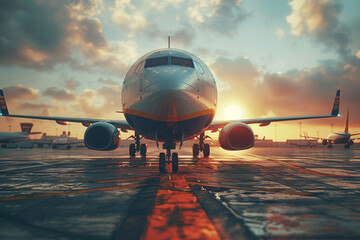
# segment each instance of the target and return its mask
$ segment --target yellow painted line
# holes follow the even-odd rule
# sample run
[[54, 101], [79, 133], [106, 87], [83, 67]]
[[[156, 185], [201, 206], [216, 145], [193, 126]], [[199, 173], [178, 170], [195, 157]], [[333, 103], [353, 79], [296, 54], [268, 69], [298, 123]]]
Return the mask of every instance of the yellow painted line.
[[172, 179], [167, 176], [163, 176], [160, 180], [161, 184], [156, 196], [153, 212], [149, 219], [148, 226], [143, 239], [150, 240], [155, 239], [159, 240], [168, 239], [212, 239], [216, 240], [221, 239], [215, 227], [197, 200], [196, 196], [191, 193], [188, 183], [184, 178], [178, 175], [172, 175]]
[[112, 191], [120, 189], [133, 188], [137, 187], [144, 186], [144, 184], [130, 184], [132, 185], [118, 186], [112, 187], [98, 188], [90, 189], [78, 190], [68, 191], [49, 193], [39, 194], [29, 195], [25, 195], [9, 197], [0, 198], [0, 202], [3, 202], [17, 200], [22, 200], [36, 198], [40, 198], [56, 196], [72, 195], [79, 194], [89, 193], [93, 192]]
[[304, 196], [310, 196], [313, 194], [306, 192], [296, 191], [286, 190], [266, 188], [249, 187], [241, 186], [222, 185], [218, 184], [209, 184], [198, 182], [191, 182], [188, 184], [195, 185], [199, 185], [205, 187], [215, 187], [220, 188], [237, 189], [251, 191], [257, 191], [272, 192], [276, 193], [293, 195]]
[[314, 175], [321, 176], [334, 177], [338, 177], [342, 178], [347, 177], [353, 177], [349, 175], [345, 175], [331, 174], [323, 173], [315, 171], [297, 166], [294, 164], [287, 162], [275, 159], [270, 158], [268, 157], [264, 157], [259, 155], [251, 154], [247, 154], [253, 156], [262, 158], [268, 160], [270, 160], [284, 166], [286, 166], [290, 168], [300, 172], [309, 174]]
[[215, 114], [215, 109], [207, 109], [197, 112], [189, 114], [182, 116], [160, 116], [151, 114], [136, 110], [125, 108], [124, 107], [123, 111], [125, 114], [129, 114], [138, 116], [157, 121], [172, 121], [170, 122], [178, 121], [182, 121], [211, 114]]

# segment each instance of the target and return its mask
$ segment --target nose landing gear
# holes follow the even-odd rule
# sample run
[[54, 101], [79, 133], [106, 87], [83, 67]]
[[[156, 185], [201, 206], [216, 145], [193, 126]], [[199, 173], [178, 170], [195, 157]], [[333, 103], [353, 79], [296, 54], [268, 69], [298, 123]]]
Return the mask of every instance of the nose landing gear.
[[147, 145], [145, 144], [141, 144], [140, 141], [143, 137], [139, 135], [136, 131], [135, 134], [135, 135], [130, 136], [128, 139], [132, 138], [135, 139], [135, 143], [130, 144], [129, 147], [129, 155], [132, 157], [134, 157], [136, 153], [136, 152], [140, 152], [140, 154], [142, 157], [146, 157], [147, 151]]
[[205, 136], [204, 132], [197, 137], [195, 137], [199, 140], [199, 144], [193, 144], [193, 157], [197, 157], [198, 156], [200, 151], [204, 153], [203, 154], [205, 158], [209, 156], [210, 154], [210, 145], [208, 144], [204, 144], [204, 140], [208, 138], [212, 138], [208, 136]]
[[[166, 164], [167, 163], [172, 163], [172, 172], [174, 173], [178, 172], [178, 153], [172, 153], [171, 155], [171, 150], [176, 148], [176, 144], [172, 142], [165, 142], [163, 145], [163, 149], [167, 150], [166, 151], [166, 155], [165, 157], [165, 153], [160, 153], [159, 156], [159, 171], [161, 172], [165, 172]], [[170, 162], [170, 158], [171, 156], [171, 160]]]

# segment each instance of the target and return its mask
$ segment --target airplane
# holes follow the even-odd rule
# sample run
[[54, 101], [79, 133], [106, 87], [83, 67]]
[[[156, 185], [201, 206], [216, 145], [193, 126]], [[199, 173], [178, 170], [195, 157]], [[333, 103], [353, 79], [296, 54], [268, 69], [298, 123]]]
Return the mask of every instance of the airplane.
[[54, 139], [51, 143], [53, 149], [55, 149], [61, 146], [66, 146], [66, 147], [69, 151], [71, 148], [71, 144], [74, 144], [83, 143], [83, 141], [78, 141], [69, 139], [69, 137], [66, 137], [62, 138], [58, 138]]
[[293, 141], [289, 140], [288, 143], [290, 145], [301, 147], [314, 147], [318, 146], [318, 144], [316, 140], [311, 140], [307, 133], [305, 132], [304, 131], [304, 136], [301, 136], [305, 138], [305, 141], [301, 140], [300, 141], [296, 140], [298, 141]]
[[141, 156], [146, 156], [147, 150], [146, 144], [141, 144], [140, 140], [143, 138], [155, 141], [158, 148], [160, 142], [165, 152], [159, 152], [159, 172], [165, 172], [166, 163], [171, 163], [172, 172], [178, 172], [178, 152], [170, 152], [175, 149], [178, 142], [180, 151], [184, 141], [196, 138], [200, 142], [193, 144], [193, 156], [197, 157], [201, 151], [206, 158], [210, 155], [210, 145], [203, 142], [207, 137], [204, 131], [219, 132], [219, 142], [221, 147], [227, 150], [242, 150], [251, 148], [255, 142], [254, 134], [249, 124], [258, 124], [262, 126], [268, 126], [271, 122], [338, 117], [340, 98], [340, 89], [336, 94], [332, 110], [329, 115], [243, 119], [213, 122], [217, 104], [217, 87], [214, 77], [205, 63], [199, 58], [186, 51], [173, 48], [168, 48], [159, 49], [148, 53], [138, 59], [129, 69], [124, 79], [122, 89], [122, 111], [126, 120], [97, 119], [47, 116], [21, 115], [9, 114], [4, 95], [0, 89], [1, 115], [7, 117], [15, 117], [50, 120], [54, 120], [59, 124], [66, 124], [66, 122], [78, 122], [87, 128], [84, 135], [84, 145], [90, 149], [107, 151], [116, 149], [120, 143], [120, 132], [135, 131], [135, 143], [129, 145], [129, 156], [134, 157], [138, 151]]
[[346, 149], [350, 148], [351, 145], [353, 145], [355, 139], [360, 139], [360, 138], [351, 138], [351, 137], [356, 135], [360, 135], [360, 133], [354, 134], [350, 134], [348, 131], [349, 127], [349, 109], [347, 109], [347, 114], [345, 124], [345, 128], [343, 132], [334, 133], [330, 133], [327, 137], [328, 138], [309, 137], [307, 138], [312, 138], [318, 140], [322, 140], [322, 145], [325, 146], [327, 145], [328, 148], [333, 148], [333, 144], [344, 144], [344, 148]]
[[25, 141], [29, 139], [29, 135], [32, 134], [41, 134], [41, 132], [31, 132], [33, 125], [32, 123], [20, 123], [21, 128], [22, 132], [0, 132], [0, 143], [6, 144], [9, 143], [15, 143]]

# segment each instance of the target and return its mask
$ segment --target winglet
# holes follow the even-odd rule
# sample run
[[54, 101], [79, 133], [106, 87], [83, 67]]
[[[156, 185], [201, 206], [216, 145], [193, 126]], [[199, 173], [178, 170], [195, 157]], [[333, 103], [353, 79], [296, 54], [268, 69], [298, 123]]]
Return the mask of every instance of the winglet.
[[0, 105], [1, 111], [0, 116], [2, 115], [4, 116], [9, 115], [9, 114], [6, 103], [5, 98], [3, 92], [2, 88], [1, 90], [0, 88]]
[[334, 102], [334, 103], [331, 114], [333, 116], [339, 116], [339, 112], [340, 98], [340, 90], [338, 90], [336, 94], [336, 96]]

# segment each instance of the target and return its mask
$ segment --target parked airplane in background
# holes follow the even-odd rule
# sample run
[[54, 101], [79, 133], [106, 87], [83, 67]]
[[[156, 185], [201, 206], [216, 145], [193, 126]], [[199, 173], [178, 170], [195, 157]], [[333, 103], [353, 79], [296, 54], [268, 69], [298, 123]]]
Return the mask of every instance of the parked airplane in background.
[[209, 157], [210, 152], [209, 144], [203, 143], [206, 138], [205, 131], [217, 132], [220, 128], [219, 141], [222, 148], [229, 150], [241, 150], [251, 148], [255, 140], [253, 132], [248, 124], [260, 124], [260, 126], [267, 126], [272, 122], [283, 121], [334, 117], [338, 116], [340, 97], [340, 89], [337, 92], [331, 114], [327, 115], [313, 116], [263, 118], [212, 122], [214, 117], [217, 104], [217, 88], [215, 80], [210, 70], [202, 60], [190, 53], [182, 50], [169, 48], [152, 51], [140, 58], [131, 66], [124, 79], [122, 90], [122, 108], [126, 121], [83, 118], [21, 115], [9, 114], [2, 91], [0, 98], [2, 115], [8, 117], [14, 117], [53, 120], [60, 124], [67, 122], [79, 122], [88, 127], [84, 136], [84, 142], [87, 147], [94, 150], [114, 150], [120, 145], [119, 129], [124, 132], [131, 130], [135, 132], [135, 143], [129, 146], [129, 154], [133, 157], [138, 150], [142, 156], [146, 156], [147, 149], [145, 144], [140, 144], [141, 137], [155, 141], [157, 146], [162, 142], [162, 147], [166, 152], [159, 153], [159, 168], [161, 172], [165, 171], [166, 162], [171, 162], [172, 172], [178, 172], [178, 152], [171, 152], [179, 142], [179, 150], [184, 141], [197, 138], [200, 142], [193, 145], [193, 154], [195, 158], [202, 151], [205, 157]]
[[322, 140], [322, 145], [326, 146], [326, 144], [328, 148], [332, 148], [333, 146], [331, 145], [336, 144], [344, 144], [344, 148], [350, 148], [351, 144], [352, 146], [354, 142], [353, 141], [360, 138], [351, 138], [351, 137], [356, 135], [360, 135], [360, 133], [354, 134], [350, 134], [348, 131], [349, 127], [349, 110], [348, 108], [347, 113], [345, 125], [345, 128], [343, 132], [334, 133], [330, 133], [327, 137], [328, 138], [307, 137], [310, 138], [316, 139], [318, 140]]
[[5, 144], [10, 143], [14, 143], [24, 141], [28, 139], [30, 134], [41, 134], [41, 132], [31, 132], [33, 125], [32, 123], [20, 123], [21, 128], [22, 132], [0, 132], [0, 143], [4, 143]]
[[66, 146], [66, 148], [70, 150], [71, 148], [71, 144], [76, 144], [83, 143], [83, 141], [80, 141], [72, 140], [68, 137], [63, 137], [65, 138], [58, 138], [54, 139], [51, 143], [53, 149], [55, 149], [61, 146]]

